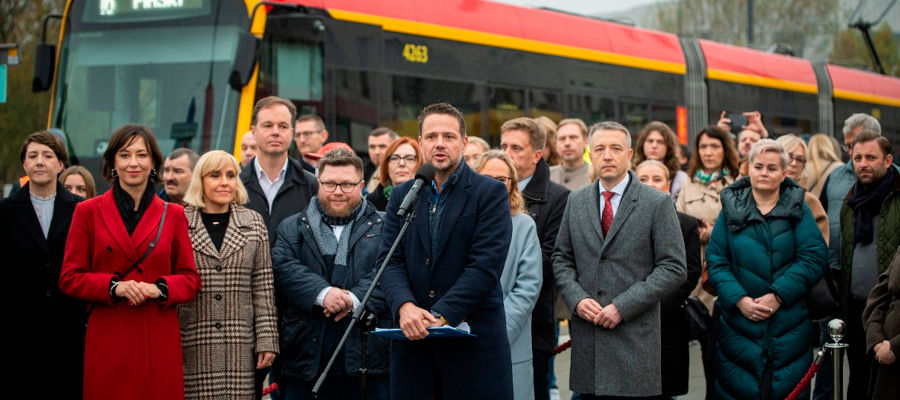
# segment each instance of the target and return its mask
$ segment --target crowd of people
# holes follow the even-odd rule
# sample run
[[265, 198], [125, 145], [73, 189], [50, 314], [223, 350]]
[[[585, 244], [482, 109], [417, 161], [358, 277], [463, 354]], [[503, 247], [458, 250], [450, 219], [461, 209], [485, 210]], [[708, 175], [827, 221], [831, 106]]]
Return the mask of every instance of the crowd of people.
[[[482, 138], [467, 135], [464, 116], [451, 104], [435, 103], [421, 110], [415, 139], [381, 126], [368, 134], [367, 163], [347, 144], [331, 140], [320, 116], [301, 115], [290, 100], [271, 96], [257, 101], [238, 158], [217, 149], [201, 155], [183, 147], [163, 155], [149, 127], [127, 123], [112, 133], [102, 159], [101, 177], [111, 188], [101, 195], [89, 170], [69, 165], [64, 139], [47, 130], [29, 134], [20, 151], [26, 182], [0, 203], [0, 239], [13, 279], [4, 292], [5, 314], [22, 325], [14, 329], [9, 359], [19, 364], [3, 377], [7, 393], [62, 399], [259, 399], [266, 382], [277, 382], [276, 399], [313, 399], [313, 389], [334, 352], [337, 358], [318, 390], [319, 399], [374, 399], [558, 399], [553, 363], [561, 323], [567, 323], [571, 342], [570, 388], [579, 399], [637, 398], [668, 399], [688, 393], [690, 341], [700, 341], [707, 399], [783, 399], [800, 383], [825, 337], [823, 323], [811, 317], [812, 289], [823, 280], [834, 280], [839, 308], [832, 314], [848, 324], [849, 399], [900, 397], [900, 313], [900, 171], [893, 163], [893, 148], [874, 117], [856, 113], [845, 120], [842, 145], [827, 135], [782, 134], [773, 141], [758, 112], [744, 112], [748, 125], [736, 126], [724, 114], [683, 147], [668, 124], [650, 121], [635, 137], [620, 122], [520, 117], [502, 123], [496, 149]], [[800, 398], [831, 398], [832, 378], [826, 367]], [[435, 172], [414, 203], [405, 207], [418, 172], [424, 164]], [[445, 339], [434, 328], [449, 326], [473, 336]], [[381, 264], [387, 265], [367, 304], [362, 304]], [[359, 318], [343, 347], [338, 347], [353, 315]], [[368, 332], [399, 327], [400, 338]]]

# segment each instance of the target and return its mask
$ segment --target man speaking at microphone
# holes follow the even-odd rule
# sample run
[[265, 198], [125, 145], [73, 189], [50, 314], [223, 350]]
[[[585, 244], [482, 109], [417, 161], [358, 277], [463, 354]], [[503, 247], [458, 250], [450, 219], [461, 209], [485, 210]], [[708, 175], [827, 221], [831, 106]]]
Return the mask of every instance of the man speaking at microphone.
[[[500, 278], [511, 237], [511, 219], [505, 186], [496, 180], [474, 173], [462, 159], [468, 141], [463, 115], [450, 104], [438, 103], [423, 108], [418, 119], [419, 134], [418, 141], [427, 162], [433, 165], [436, 174], [431, 182], [426, 182], [417, 200], [409, 207], [416, 217], [400, 241], [384, 272], [381, 285], [396, 323], [409, 340], [392, 342], [390, 361], [390, 386], [392, 399], [512, 399], [511, 361], [506, 331]], [[400, 207], [415, 181], [409, 181], [395, 188], [387, 207], [379, 263], [383, 261], [406, 219], [397, 215]], [[429, 338], [427, 328], [445, 325], [456, 326], [465, 321], [476, 338]]]

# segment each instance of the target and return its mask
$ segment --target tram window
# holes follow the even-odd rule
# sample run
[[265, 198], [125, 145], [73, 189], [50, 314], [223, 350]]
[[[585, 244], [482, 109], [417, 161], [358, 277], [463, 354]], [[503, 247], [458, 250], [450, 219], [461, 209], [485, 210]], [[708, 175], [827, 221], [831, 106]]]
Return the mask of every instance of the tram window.
[[262, 94], [269, 95], [274, 95], [298, 101], [322, 101], [322, 56], [318, 46], [304, 43], [280, 41], [270, 39], [263, 42], [259, 79], [259, 89]]
[[489, 120], [488, 135], [491, 139], [485, 138], [490, 143], [500, 143], [499, 138], [500, 128], [504, 122], [516, 118], [526, 116], [525, 107], [525, 94], [523, 90], [492, 87], [488, 112]]
[[467, 135], [481, 136], [481, 120], [480, 103], [481, 95], [477, 86], [469, 83], [401, 76], [392, 76], [392, 89], [393, 115], [391, 121], [382, 121], [381, 126], [387, 126], [391, 127], [402, 136], [413, 137], [418, 137], [418, 115], [423, 108], [431, 103], [446, 102], [457, 108], [464, 116]]
[[357, 153], [367, 153], [367, 141], [368, 133], [377, 125], [376, 112], [376, 102], [374, 98], [375, 90], [375, 80], [372, 72], [340, 69], [335, 69], [334, 74], [335, 109], [336, 113], [334, 132], [334, 140], [347, 141]]
[[563, 109], [563, 102], [561, 94], [554, 92], [537, 90], [529, 91], [529, 110], [528, 115], [533, 118], [540, 116], [545, 116], [556, 122], [562, 119], [564, 114]]
[[621, 123], [627, 127], [632, 132], [639, 132], [648, 121], [649, 123], [648, 117], [649, 105], [645, 103], [629, 101], [623, 101], [619, 103], [621, 111], [620, 114]]
[[651, 106], [650, 117], [650, 121], [660, 121], [665, 123], [671, 128], [675, 131], [676, 125], [676, 115], [675, 106], [673, 105], [654, 104]]
[[589, 127], [592, 123], [609, 120], [617, 120], [615, 115], [616, 109], [615, 101], [613, 99], [581, 94], [569, 94], [569, 112], [567, 117], [576, 118], [581, 118]]

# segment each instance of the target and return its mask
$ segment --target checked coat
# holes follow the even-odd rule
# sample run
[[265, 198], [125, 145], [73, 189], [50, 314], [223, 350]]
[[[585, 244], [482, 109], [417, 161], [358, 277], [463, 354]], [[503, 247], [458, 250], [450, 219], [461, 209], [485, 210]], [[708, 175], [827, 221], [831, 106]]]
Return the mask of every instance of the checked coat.
[[254, 399], [254, 378], [257, 352], [279, 352], [272, 270], [267, 229], [261, 216], [254, 211], [232, 202], [228, 225], [220, 250], [216, 249], [205, 227], [198, 209], [192, 206], [185, 208], [194, 256], [204, 289], [194, 300], [179, 306], [185, 377], [185, 397], [189, 399], [237, 398]]

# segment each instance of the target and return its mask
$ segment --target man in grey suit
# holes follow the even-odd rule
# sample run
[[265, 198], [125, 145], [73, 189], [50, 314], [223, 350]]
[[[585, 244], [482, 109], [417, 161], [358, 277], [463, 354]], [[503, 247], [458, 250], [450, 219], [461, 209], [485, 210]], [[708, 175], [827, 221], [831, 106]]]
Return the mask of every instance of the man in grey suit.
[[572, 354], [570, 373], [570, 388], [586, 399], [657, 396], [661, 393], [660, 340], [660, 300], [675, 290], [686, 278], [685, 249], [676, 212], [670, 197], [639, 182], [634, 173], [628, 170], [632, 154], [630, 132], [617, 122], [599, 122], [590, 128], [590, 157], [599, 181], [571, 194], [561, 224], [553, 258], [554, 273], [563, 299], [574, 313], [571, 320]]

